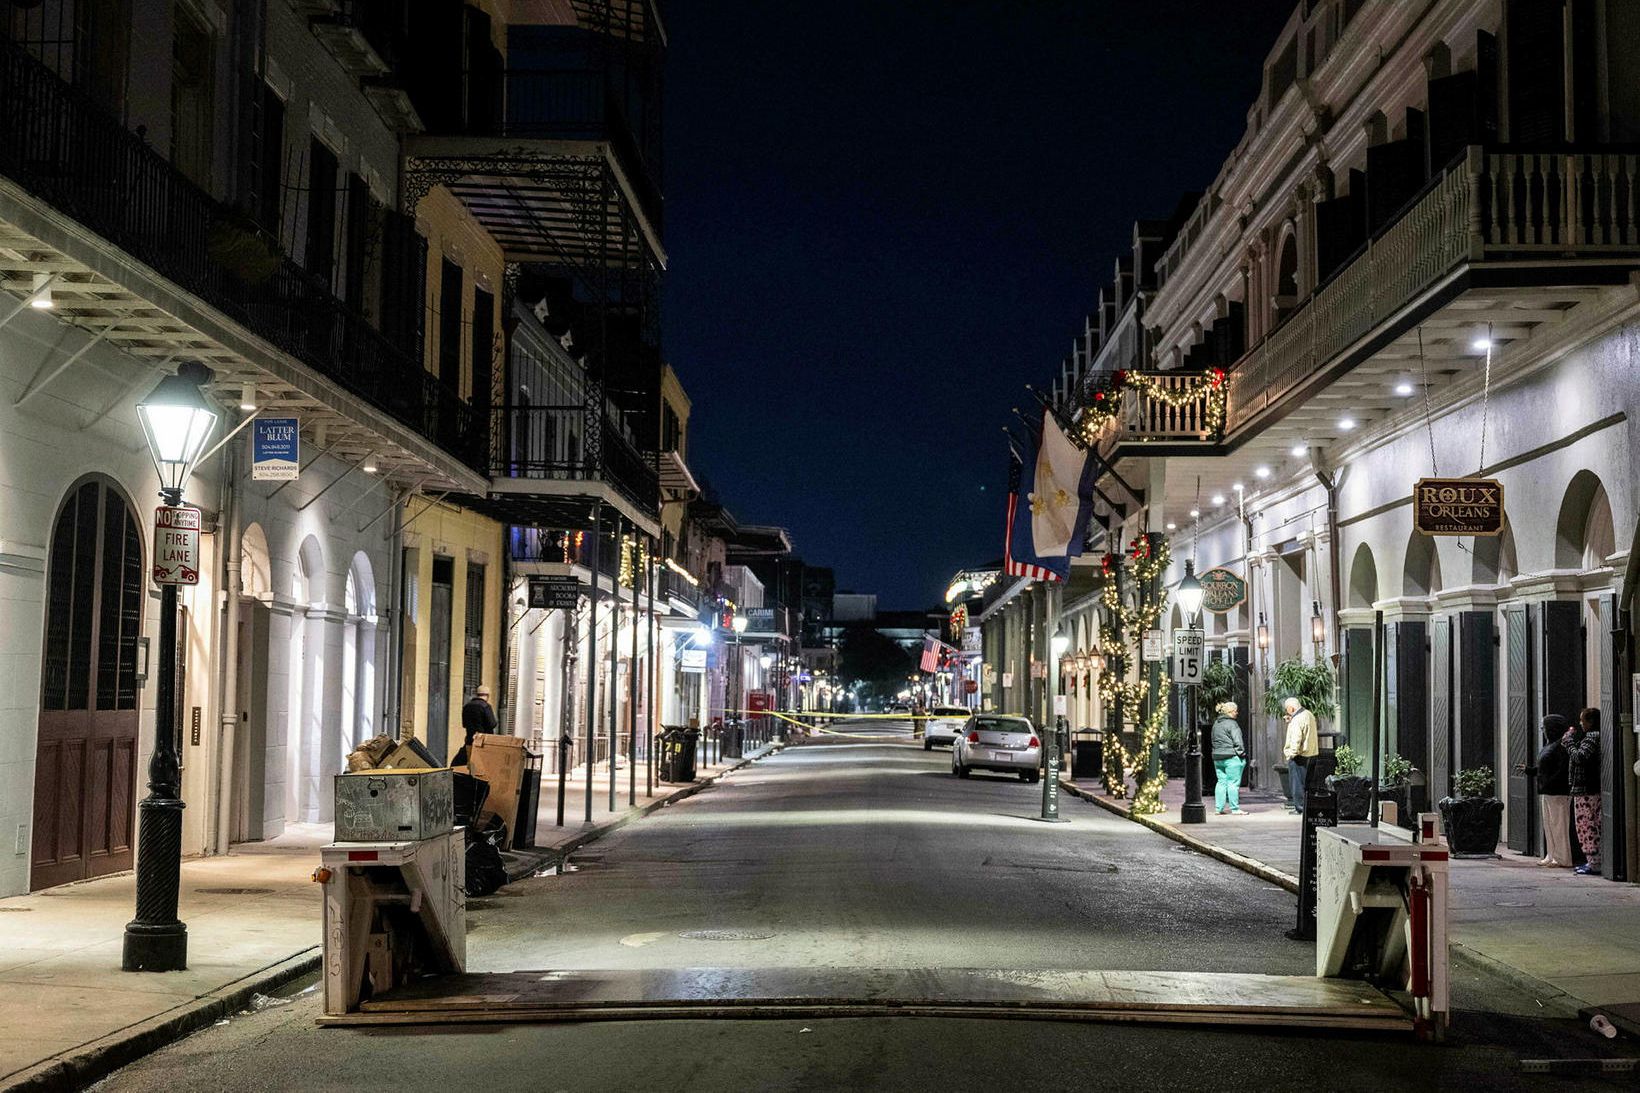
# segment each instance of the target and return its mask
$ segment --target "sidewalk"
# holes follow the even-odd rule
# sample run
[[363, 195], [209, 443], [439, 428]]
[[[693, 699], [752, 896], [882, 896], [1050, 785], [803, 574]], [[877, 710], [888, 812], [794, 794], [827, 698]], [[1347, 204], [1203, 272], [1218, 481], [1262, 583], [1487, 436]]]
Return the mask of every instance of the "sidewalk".
[[[1523, 856], [1504, 849], [1500, 859], [1451, 861], [1451, 939], [1455, 953], [1546, 996], [1565, 994], [1573, 1006], [1640, 1002], [1640, 886], [1575, 875], [1569, 870], [1539, 868], [1535, 856]], [[1137, 819], [1158, 831], [1296, 892], [1299, 863], [1301, 820], [1287, 811], [1278, 795], [1242, 793], [1242, 806], [1249, 816], [1215, 815], [1210, 786], [1206, 787], [1207, 823], [1185, 826], [1177, 823], [1184, 790], [1181, 780], [1169, 780], [1162, 794], [1166, 812]], [[1076, 794], [1127, 816], [1129, 802], [1110, 799], [1097, 778], [1063, 782]]]
[[[0, 900], [0, 1090], [77, 1088], [175, 1039], [245, 1008], [255, 995], [318, 969], [321, 934], [321, 895], [309, 876], [318, 863], [318, 848], [330, 840], [330, 825], [299, 825], [276, 840], [236, 845], [230, 855], [185, 861], [182, 869], [180, 915], [189, 929], [189, 969], [160, 975], [120, 971], [123, 928], [135, 912], [135, 877], [130, 872]], [[508, 854], [512, 875], [526, 875], [618, 825], [703, 789], [726, 771], [769, 753], [768, 748], [698, 770], [699, 781], [681, 786], [657, 784], [654, 798], [645, 798], [645, 770], [638, 768], [637, 808], [627, 808], [626, 768], [618, 770], [618, 808], [607, 810], [607, 781], [600, 784], [593, 825], [584, 825], [581, 812], [567, 812], [565, 828], [555, 828], [556, 782], [544, 789], [535, 849]]]

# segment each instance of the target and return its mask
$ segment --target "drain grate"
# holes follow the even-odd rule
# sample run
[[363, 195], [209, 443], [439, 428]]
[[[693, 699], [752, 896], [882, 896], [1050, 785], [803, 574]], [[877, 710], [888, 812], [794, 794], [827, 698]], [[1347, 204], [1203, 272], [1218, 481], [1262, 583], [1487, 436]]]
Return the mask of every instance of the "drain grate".
[[723, 929], [704, 929], [682, 932], [677, 936], [687, 940], [718, 941], [755, 941], [771, 939], [774, 934], [745, 930]]
[[274, 890], [270, 888], [246, 887], [217, 887], [213, 888], [201, 888], [196, 890], [197, 894], [216, 895], [256, 895], [271, 894]]

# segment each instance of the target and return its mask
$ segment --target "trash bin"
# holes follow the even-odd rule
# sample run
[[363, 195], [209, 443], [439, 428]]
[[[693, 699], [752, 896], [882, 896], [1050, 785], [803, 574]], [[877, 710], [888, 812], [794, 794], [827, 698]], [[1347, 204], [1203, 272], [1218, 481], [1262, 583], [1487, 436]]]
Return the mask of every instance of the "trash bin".
[[1071, 773], [1073, 778], [1096, 777], [1103, 769], [1103, 751], [1102, 740], [1098, 733], [1082, 730], [1077, 733], [1072, 746], [1072, 764]]
[[660, 781], [670, 783], [684, 783], [693, 781], [696, 776], [696, 749], [700, 734], [698, 730], [672, 727], [664, 730], [657, 739], [659, 758], [657, 766], [657, 776]]
[[525, 765], [521, 775], [517, 812], [513, 825], [513, 849], [534, 847], [540, 794], [542, 755], [525, 751]]
[[743, 757], [744, 751], [745, 725], [740, 721], [735, 721], [724, 725], [723, 738], [724, 744], [722, 753], [724, 757], [737, 759]]

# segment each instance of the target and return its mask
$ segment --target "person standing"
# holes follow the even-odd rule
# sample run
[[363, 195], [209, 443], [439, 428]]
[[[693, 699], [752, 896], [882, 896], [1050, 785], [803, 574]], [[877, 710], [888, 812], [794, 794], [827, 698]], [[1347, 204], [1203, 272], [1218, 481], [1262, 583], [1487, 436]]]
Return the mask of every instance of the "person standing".
[[1567, 753], [1569, 787], [1577, 837], [1585, 858], [1584, 864], [1576, 867], [1575, 872], [1581, 875], [1598, 875], [1601, 871], [1600, 851], [1602, 816], [1600, 759], [1601, 751], [1600, 717], [1598, 709], [1586, 708], [1579, 713], [1579, 724], [1564, 734], [1560, 743]]
[[1570, 823], [1571, 803], [1569, 783], [1569, 754], [1561, 745], [1561, 740], [1571, 728], [1570, 722], [1561, 715], [1551, 714], [1544, 717], [1541, 725], [1544, 743], [1534, 765], [1523, 768], [1525, 773], [1534, 778], [1540, 805], [1541, 820], [1545, 843], [1545, 855], [1538, 864], [1547, 867], [1569, 868], [1573, 866]]
[[477, 733], [493, 733], [498, 725], [498, 718], [490, 702], [490, 691], [486, 685], [480, 685], [462, 709], [462, 723], [465, 734], [463, 747], [452, 761], [452, 765], [462, 765], [467, 759], [467, 754]]
[[1238, 707], [1235, 702], [1225, 701], [1215, 707], [1216, 717], [1211, 728], [1211, 751], [1217, 778], [1215, 789], [1216, 814], [1225, 814], [1227, 802], [1232, 815], [1247, 815], [1239, 806], [1239, 784], [1245, 764], [1245, 749], [1243, 736], [1237, 720]]
[[1296, 696], [1289, 696], [1282, 704], [1288, 720], [1284, 746], [1284, 756], [1287, 762], [1293, 810], [1302, 813], [1304, 809], [1307, 778], [1310, 760], [1319, 753], [1318, 731], [1315, 717]]

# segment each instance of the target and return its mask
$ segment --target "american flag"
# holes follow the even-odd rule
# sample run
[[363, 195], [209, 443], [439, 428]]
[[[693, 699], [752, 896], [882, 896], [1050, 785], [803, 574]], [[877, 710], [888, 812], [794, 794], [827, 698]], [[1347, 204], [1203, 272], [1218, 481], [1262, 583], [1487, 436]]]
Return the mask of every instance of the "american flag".
[[[1064, 580], [1063, 575], [1037, 563], [1038, 559], [1031, 554], [1028, 540], [1016, 544], [1015, 531], [1022, 480], [1022, 459], [1010, 446], [1009, 476], [1007, 506], [1007, 521], [1005, 537], [1004, 571], [1007, 576], [1021, 576], [1042, 580]], [[1030, 523], [1026, 521], [1026, 533], [1028, 537]], [[1021, 560], [1020, 555], [1029, 560]]]

